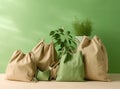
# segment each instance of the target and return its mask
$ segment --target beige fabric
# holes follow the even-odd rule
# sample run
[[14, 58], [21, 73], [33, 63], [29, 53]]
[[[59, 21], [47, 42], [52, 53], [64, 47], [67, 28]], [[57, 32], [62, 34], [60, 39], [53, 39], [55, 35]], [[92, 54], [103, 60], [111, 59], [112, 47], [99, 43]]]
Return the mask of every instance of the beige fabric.
[[120, 73], [116, 74], [110, 74], [110, 78], [112, 79], [112, 82], [102, 82], [94, 81], [78, 82], [62, 82], [50, 81], [46, 81], [30, 82], [26, 82], [28, 83], [24, 82], [10, 81], [9, 81], [5, 79], [5, 74], [0, 74], [0, 89], [120, 89]]
[[6, 78], [10, 80], [26, 81], [32, 81], [35, 76], [36, 70], [36, 66], [34, 60], [34, 56], [31, 52], [26, 54], [26, 56], [22, 51], [18, 50], [14, 52], [8, 64], [6, 71]]
[[79, 50], [82, 51], [83, 57], [84, 55], [85, 70], [86, 79], [93, 80], [108, 81], [109, 81], [107, 73], [108, 71], [108, 59], [106, 50], [103, 44], [100, 39], [96, 36], [95, 35], [91, 41], [87, 36], [84, 36], [82, 41], [79, 47]]
[[52, 42], [49, 44], [44, 43], [44, 40], [40, 41], [32, 50], [33, 54], [34, 53], [37, 65], [38, 69], [42, 70], [40, 71], [44, 71], [50, 68], [48, 67], [50, 66], [57, 60], [57, 56], [54, 46], [53, 42]]
[[54, 65], [49, 68], [50, 70], [50, 79], [48, 80], [56, 80], [57, 74], [59, 67], [60, 62], [59, 61], [57, 62], [54, 64], [52, 64]]

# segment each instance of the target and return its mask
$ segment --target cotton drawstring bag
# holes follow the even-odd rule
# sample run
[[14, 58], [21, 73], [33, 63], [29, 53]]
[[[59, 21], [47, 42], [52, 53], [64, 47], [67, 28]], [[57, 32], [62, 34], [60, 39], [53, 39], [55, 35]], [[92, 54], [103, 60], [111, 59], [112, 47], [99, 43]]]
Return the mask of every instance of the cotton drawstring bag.
[[64, 52], [60, 60], [60, 65], [58, 70], [57, 75], [56, 81], [61, 81], [66, 82], [64, 81], [71, 82], [75, 82], [84, 81], [84, 66], [82, 57], [81, 52], [78, 51], [75, 53]]

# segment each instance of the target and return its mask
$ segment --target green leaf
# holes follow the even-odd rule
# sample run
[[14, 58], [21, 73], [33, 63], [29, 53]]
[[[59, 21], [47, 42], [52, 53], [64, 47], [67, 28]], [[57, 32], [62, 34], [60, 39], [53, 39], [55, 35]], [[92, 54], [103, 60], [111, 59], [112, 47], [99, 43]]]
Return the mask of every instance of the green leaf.
[[57, 42], [59, 45], [61, 43], [61, 39], [58, 39]]
[[57, 39], [61, 36], [60, 35], [56, 33], [54, 36], [55, 39]]
[[62, 33], [65, 31], [61, 28], [59, 28], [59, 31]]
[[70, 33], [70, 31], [65, 32], [67, 33], [68, 36]]
[[62, 49], [63, 48], [59, 48], [58, 51], [61, 51]]
[[51, 31], [49, 35], [51, 36], [52, 35], [56, 32], [55, 31]]
[[60, 45], [62, 49], [64, 46], [64, 42], [63, 43], [62, 41]]
[[74, 38], [70, 35], [69, 33], [69, 37], [72, 38]]
[[65, 44], [67, 44], [67, 40], [65, 38], [64, 43]]
[[71, 40], [69, 40], [70, 45], [71, 44]]

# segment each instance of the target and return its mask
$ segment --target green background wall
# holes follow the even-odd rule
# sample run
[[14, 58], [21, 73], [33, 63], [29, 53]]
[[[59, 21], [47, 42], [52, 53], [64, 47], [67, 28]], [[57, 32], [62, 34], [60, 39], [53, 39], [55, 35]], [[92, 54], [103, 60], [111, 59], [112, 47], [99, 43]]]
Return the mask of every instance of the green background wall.
[[49, 43], [50, 39], [48, 35], [51, 30], [54, 30], [60, 27], [65, 27], [66, 30], [71, 30], [72, 32], [72, 26], [71, 24], [74, 19], [75, 15], [76, 16], [80, 19], [84, 19], [88, 18], [92, 20], [94, 30], [92, 35], [96, 34], [101, 38], [107, 49], [109, 58], [109, 72], [120, 73], [120, 38], [119, 40], [120, 32], [120, 0], [0, 0], [0, 72], [5, 72], [5, 69], [9, 59], [12, 54], [14, 50], [20, 49], [24, 51], [23, 52], [27, 53], [28, 52], [36, 45], [39, 40], [43, 38]]

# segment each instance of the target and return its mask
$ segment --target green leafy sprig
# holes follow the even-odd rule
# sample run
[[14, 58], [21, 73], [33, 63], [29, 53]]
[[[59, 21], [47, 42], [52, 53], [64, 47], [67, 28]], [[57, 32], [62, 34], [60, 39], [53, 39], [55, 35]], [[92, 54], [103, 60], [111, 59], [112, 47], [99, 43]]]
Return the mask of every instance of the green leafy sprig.
[[66, 31], [62, 28], [60, 28], [57, 30], [51, 31], [49, 35], [52, 39], [54, 42], [54, 44], [58, 54], [58, 56], [60, 59], [63, 51], [70, 52], [74, 52], [74, 51], [76, 47], [76, 43], [72, 36], [70, 31]]

